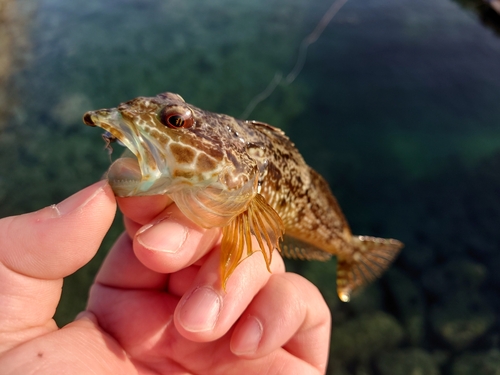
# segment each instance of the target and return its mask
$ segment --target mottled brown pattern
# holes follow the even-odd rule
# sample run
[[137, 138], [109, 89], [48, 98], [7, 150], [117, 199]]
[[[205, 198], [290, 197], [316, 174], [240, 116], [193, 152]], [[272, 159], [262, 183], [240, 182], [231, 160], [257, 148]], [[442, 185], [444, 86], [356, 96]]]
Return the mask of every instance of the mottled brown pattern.
[[175, 169], [172, 173], [173, 177], [182, 177], [186, 179], [191, 179], [195, 176], [194, 172], [190, 171], [186, 171]]
[[194, 148], [201, 150], [208, 155], [212, 157], [218, 161], [222, 161], [226, 153], [220, 148], [221, 144], [218, 140], [214, 139], [208, 139], [200, 137], [182, 137], [182, 134], [178, 134], [181, 136], [178, 139], [183, 143]]
[[346, 221], [337, 203], [324, 179], [307, 165], [291, 141], [284, 135], [282, 131], [261, 123], [249, 122], [249, 126], [255, 126], [262, 134], [262, 140], [265, 144], [266, 152], [266, 159], [268, 163], [266, 176], [262, 182], [262, 194], [278, 213], [281, 217], [286, 227], [286, 235], [299, 239], [323, 250], [338, 255], [345, 253], [349, 255], [349, 242], [351, 234]]
[[[188, 193], [191, 185], [210, 187], [212, 192], [219, 192], [214, 195], [202, 194], [199, 189], [194, 192], [198, 199], [210, 205], [211, 215], [198, 214], [229, 225], [225, 227], [226, 263], [222, 265], [227, 277], [240, 260], [231, 254], [230, 245], [237, 244], [239, 253], [243, 254], [242, 243], [248, 241], [248, 233], [245, 240], [235, 237], [249, 225], [252, 232], [270, 233], [277, 242], [284, 225], [286, 237], [284, 245], [284, 255], [303, 259], [327, 260], [332, 254], [338, 257], [337, 289], [341, 300], [348, 301], [352, 291], [379, 275], [391, 262], [402, 246], [399, 241], [352, 235], [348, 224], [326, 181], [316, 172], [307, 165], [294, 145], [282, 131], [267, 124], [255, 121], [240, 121], [229, 116], [205, 111], [186, 103], [180, 96], [168, 92], [150, 98], [140, 97], [120, 105], [117, 110], [133, 132], [143, 132], [164, 146], [168, 144], [176, 161], [181, 167], [171, 167], [172, 184], [176, 183], [176, 177], [182, 178], [183, 187]], [[160, 122], [157, 114], [171, 108], [179, 108], [185, 113], [192, 114], [193, 125], [188, 128], [171, 129]], [[84, 120], [88, 125], [109, 128], [120, 119], [107, 119], [112, 113], [116, 117], [116, 110], [110, 109], [101, 115], [99, 111], [86, 113]], [[180, 194], [176, 189], [176, 201], [190, 218], [205, 227], [210, 227], [212, 223], [197, 220], [190, 208], [190, 194]], [[263, 214], [267, 219], [274, 217], [276, 212], [279, 216], [277, 225], [268, 222], [264, 227], [250, 225], [254, 216]], [[113, 136], [121, 139], [126, 136], [113, 131]]]
[[197, 159], [196, 164], [196, 169], [200, 171], [201, 172], [208, 172], [215, 169], [217, 165], [217, 161], [205, 154], [200, 154]]
[[196, 155], [194, 150], [192, 148], [183, 146], [175, 143], [170, 145], [170, 149], [172, 153], [172, 154], [177, 162], [183, 164], [189, 164], [193, 162]]

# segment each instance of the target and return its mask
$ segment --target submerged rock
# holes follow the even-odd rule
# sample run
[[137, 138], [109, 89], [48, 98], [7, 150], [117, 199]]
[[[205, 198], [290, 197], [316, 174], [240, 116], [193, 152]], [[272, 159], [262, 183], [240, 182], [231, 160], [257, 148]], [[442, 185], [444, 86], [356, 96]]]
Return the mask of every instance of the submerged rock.
[[407, 333], [409, 339], [412, 344], [417, 344], [421, 342], [425, 333], [425, 310], [426, 312], [425, 299], [422, 290], [415, 281], [402, 272], [395, 268], [387, 272], [386, 277], [388, 281], [389, 289], [396, 308], [399, 313], [399, 317]]
[[402, 339], [404, 335], [403, 329], [394, 317], [383, 312], [378, 311], [372, 314], [366, 314], [353, 319], [333, 329], [331, 341], [331, 357], [339, 361], [348, 362], [357, 359], [363, 361], [369, 360], [376, 354], [395, 347]]
[[472, 354], [466, 354], [458, 358], [453, 364], [451, 370], [451, 375], [500, 375], [500, 352], [498, 349], [494, 349], [488, 352]]
[[439, 375], [440, 373], [438, 366], [435, 362], [432, 355], [421, 349], [415, 348], [405, 349], [383, 353], [376, 361], [376, 365], [381, 375]]
[[429, 292], [434, 295], [442, 295], [448, 293], [453, 293], [460, 290], [472, 290], [478, 288], [484, 281], [487, 275], [486, 267], [466, 257], [453, 259], [441, 266], [435, 267], [431, 269], [422, 276], [422, 283]]
[[436, 334], [440, 337], [454, 349], [459, 350], [467, 348], [476, 340], [482, 336], [491, 328], [495, 321], [495, 314], [493, 310], [479, 294], [471, 293], [465, 291], [461, 291], [445, 299], [433, 308], [431, 312], [431, 324]]

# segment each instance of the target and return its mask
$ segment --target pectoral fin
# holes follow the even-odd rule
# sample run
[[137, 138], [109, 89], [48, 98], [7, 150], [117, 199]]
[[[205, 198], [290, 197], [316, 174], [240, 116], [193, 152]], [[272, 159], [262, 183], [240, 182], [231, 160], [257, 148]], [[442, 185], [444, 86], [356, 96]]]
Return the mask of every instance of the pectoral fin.
[[[265, 200], [260, 194], [257, 194], [250, 203], [247, 210], [235, 217], [228, 225], [223, 228], [223, 234], [221, 246], [221, 273], [224, 290], [228, 279], [240, 262], [257, 251], [261, 251], [264, 257], [269, 272], [272, 259], [272, 254], [274, 249], [279, 249], [279, 242], [283, 235], [284, 231], [284, 226], [282, 220], [276, 212]], [[251, 236], [254, 235], [259, 245], [260, 249], [253, 249]]]

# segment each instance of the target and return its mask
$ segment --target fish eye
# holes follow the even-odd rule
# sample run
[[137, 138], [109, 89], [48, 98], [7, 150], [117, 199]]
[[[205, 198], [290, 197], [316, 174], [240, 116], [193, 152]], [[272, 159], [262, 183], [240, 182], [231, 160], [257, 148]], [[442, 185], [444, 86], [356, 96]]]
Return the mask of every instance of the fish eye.
[[192, 112], [188, 108], [176, 107], [165, 107], [159, 112], [158, 116], [158, 120], [164, 125], [168, 127], [173, 129], [184, 128], [190, 128], [194, 123]]

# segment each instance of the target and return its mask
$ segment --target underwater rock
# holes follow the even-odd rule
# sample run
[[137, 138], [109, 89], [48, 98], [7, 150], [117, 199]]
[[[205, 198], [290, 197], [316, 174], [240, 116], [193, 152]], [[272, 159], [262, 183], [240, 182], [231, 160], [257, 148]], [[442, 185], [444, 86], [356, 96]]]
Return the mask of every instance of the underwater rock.
[[422, 283], [428, 292], [434, 295], [442, 295], [452, 293], [456, 291], [463, 290], [471, 291], [478, 288], [485, 280], [487, 273], [486, 267], [466, 257], [461, 257], [449, 261], [443, 265], [432, 268], [422, 276]]
[[331, 340], [331, 358], [339, 361], [348, 362], [356, 359], [363, 361], [367, 361], [376, 354], [395, 347], [403, 339], [404, 333], [403, 329], [394, 317], [379, 310], [377, 313], [367, 314], [352, 319], [341, 325], [333, 328]]
[[458, 358], [453, 364], [451, 368], [451, 375], [500, 375], [500, 351], [497, 349], [493, 349], [488, 352], [472, 354], [466, 354]]
[[468, 347], [477, 339], [483, 335], [491, 328], [495, 321], [495, 314], [493, 310], [479, 294], [473, 293], [466, 291], [460, 291], [453, 295], [442, 300], [439, 304], [434, 306], [430, 315], [431, 324], [434, 331], [439, 336], [454, 349], [458, 350], [462, 350]]
[[387, 272], [386, 277], [391, 295], [400, 318], [407, 333], [409, 339], [412, 344], [417, 344], [422, 341], [425, 331], [425, 312], [426, 310], [424, 294], [418, 284], [401, 271], [396, 268], [392, 268]]
[[382, 300], [383, 294], [379, 281], [377, 281], [364, 288], [358, 293], [354, 294], [350, 302], [346, 306], [349, 310], [353, 312], [357, 315], [374, 311], [381, 310], [383, 302]]
[[380, 357], [376, 361], [376, 366], [381, 375], [439, 375], [440, 373], [438, 366], [435, 362], [433, 356], [424, 350], [417, 348], [411, 348], [382, 353]]

